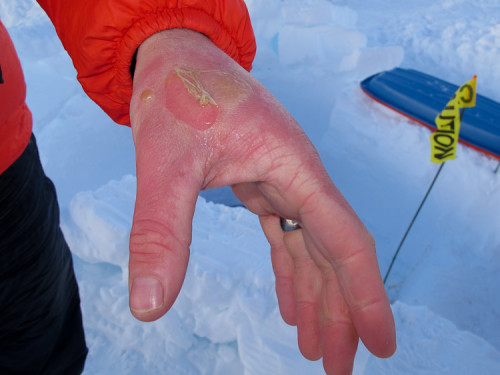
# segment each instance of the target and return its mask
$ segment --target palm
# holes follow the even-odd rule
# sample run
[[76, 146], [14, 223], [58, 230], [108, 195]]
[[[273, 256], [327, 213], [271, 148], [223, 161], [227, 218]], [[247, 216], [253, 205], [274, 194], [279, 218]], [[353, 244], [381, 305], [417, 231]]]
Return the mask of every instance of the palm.
[[[298, 326], [299, 345], [304, 356], [314, 360], [323, 356], [325, 368], [329, 373], [350, 373], [359, 335], [370, 350], [381, 357], [391, 355], [394, 350], [394, 324], [379, 272], [372, 238], [328, 177], [315, 150], [298, 125], [276, 100], [254, 79], [201, 35], [185, 30], [170, 31], [167, 38], [159, 36], [145, 42], [139, 51], [131, 110], [132, 125], [137, 154], [138, 189], [130, 249], [131, 308], [135, 316], [143, 320], [157, 319], [171, 307], [181, 287], [188, 261], [192, 219], [199, 190], [229, 185], [247, 208], [258, 215], [270, 244], [278, 298], [282, 316], [287, 323]], [[298, 219], [303, 229], [284, 234], [279, 225], [279, 216]], [[163, 286], [162, 294], [148, 292], [144, 275], [151, 276]], [[142, 281], [136, 286], [131, 282], [137, 278]], [[157, 52], [161, 47], [168, 57]]]

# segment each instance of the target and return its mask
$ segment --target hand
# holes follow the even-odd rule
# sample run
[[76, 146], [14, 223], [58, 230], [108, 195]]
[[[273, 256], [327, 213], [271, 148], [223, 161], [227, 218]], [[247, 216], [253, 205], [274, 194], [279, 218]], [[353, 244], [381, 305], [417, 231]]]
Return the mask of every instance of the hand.
[[[300, 127], [274, 97], [249, 74], [202, 35], [192, 31], [175, 29], [155, 34], [142, 44], [138, 52], [131, 109], [131, 121], [137, 161], [137, 197], [130, 243], [130, 308], [135, 317], [145, 321], [157, 320], [172, 306], [182, 286], [188, 262], [195, 203], [200, 190], [229, 185], [248, 209], [257, 214], [271, 247], [271, 256], [276, 279], [276, 288], [281, 314], [288, 324], [297, 325], [300, 350], [307, 359], [316, 360], [322, 357], [327, 374], [347, 374], [351, 372], [359, 336], [374, 355], [388, 357], [395, 351], [395, 329], [389, 302], [380, 276], [373, 239], [329, 178], [316, 151]], [[279, 216], [298, 220], [303, 229], [284, 233], [279, 224]]]

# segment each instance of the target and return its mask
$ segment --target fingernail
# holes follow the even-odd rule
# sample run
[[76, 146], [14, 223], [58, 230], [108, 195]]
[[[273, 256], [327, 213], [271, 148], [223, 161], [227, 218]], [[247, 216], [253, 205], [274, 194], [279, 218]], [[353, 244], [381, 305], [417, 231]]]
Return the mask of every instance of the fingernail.
[[158, 279], [151, 277], [138, 277], [133, 280], [131, 289], [130, 304], [130, 308], [135, 312], [148, 312], [160, 308], [163, 304], [163, 287]]

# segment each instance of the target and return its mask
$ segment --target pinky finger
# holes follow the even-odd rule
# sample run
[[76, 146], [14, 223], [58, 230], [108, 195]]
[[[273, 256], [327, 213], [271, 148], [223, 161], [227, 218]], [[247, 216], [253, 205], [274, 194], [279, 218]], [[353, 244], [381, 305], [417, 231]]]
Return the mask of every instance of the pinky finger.
[[295, 268], [294, 271], [294, 292], [296, 301], [298, 341], [300, 350], [304, 357], [310, 360], [316, 360], [320, 359], [322, 355], [321, 338], [321, 324], [320, 320], [321, 298], [323, 284], [321, 273], [305, 246], [302, 229], [289, 232], [285, 233], [284, 240], [286, 247], [293, 259]]
[[294, 267], [294, 262], [286, 248], [284, 243], [283, 234], [279, 221], [279, 217], [274, 215], [268, 215], [264, 216], [260, 216], [260, 222], [267, 239], [271, 246], [271, 258], [276, 280], [276, 292], [281, 315], [286, 323], [293, 326], [297, 325], [296, 306], [293, 283]]

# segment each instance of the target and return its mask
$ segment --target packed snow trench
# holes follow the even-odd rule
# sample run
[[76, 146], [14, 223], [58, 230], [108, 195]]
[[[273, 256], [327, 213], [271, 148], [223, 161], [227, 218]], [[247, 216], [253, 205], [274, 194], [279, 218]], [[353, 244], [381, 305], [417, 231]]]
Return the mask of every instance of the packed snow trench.
[[[84, 374], [215, 374], [220, 375], [323, 374], [322, 362], [309, 362], [299, 354], [295, 328], [287, 326], [279, 316], [268, 246], [255, 216], [237, 204], [227, 188], [205, 193], [199, 198], [194, 219], [192, 252], [186, 280], [176, 304], [164, 318], [148, 324], [134, 320], [128, 309], [127, 271], [128, 241], [135, 196], [134, 150], [129, 128], [115, 125], [83, 92], [75, 78], [76, 74], [46, 15], [33, 0], [1, 0], [0, 16], [12, 35], [25, 70], [29, 101], [44, 168], [58, 189], [64, 233], [73, 252], [82, 301], [84, 323], [90, 351]], [[358, 83], [370, 74], [400, 66], [420, 70], [459, 85], [478, 74], [478, 92], [500, 102], [500, 3], [496, 0], [421, 0], [413, 3], [394, 0], [247, 0], [258, 44], [258, 52], [252, 73], [283, 103], [303, 127], [319, 151], [329, 174], [375, 237], [382, 273], [386, 272], [398, 244], [439, 167], [429, 162], [428, 130], [374, 102], [362, 93]], [[361, 346], [356, 357], [354, 374], [500, 374], [500, 172], [495, 173], [498, 162], [460, 144], [457, 160], [447, 162], [403, 247], [386, 284], [397, 324], [398, 350], [391, 359], [377, 359]]]

